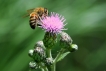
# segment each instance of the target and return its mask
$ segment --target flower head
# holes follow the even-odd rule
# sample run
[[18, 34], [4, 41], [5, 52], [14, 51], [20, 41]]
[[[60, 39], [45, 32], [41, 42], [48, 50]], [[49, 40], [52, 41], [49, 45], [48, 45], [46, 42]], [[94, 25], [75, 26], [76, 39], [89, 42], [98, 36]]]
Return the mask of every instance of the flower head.
[[65, 27], [64, 21], [65, 23], [65, 18], [62, 16], [58, 14], [53, 12], [53, 14], [51, 11], [51, 15], [41, 20], [42, 24], [41, 28], [42, 27], [46, 32], [54, 33], [58, 33], [62, 31], [63, 29], [64, 31], [64, 25]]
[[71, 44], [73, 40], [71, 38], [66, 32], [61, 32], [60, 35], [60, 41], [63, 42], [70, 44], [69, 43]]
[[60, 35], [60, 43], [61, 47], [68, 48], [70, 47], [70, 44], [72, 44], [72, 40], [73, 41], [69, 35], [65, 32], [61, 32]]

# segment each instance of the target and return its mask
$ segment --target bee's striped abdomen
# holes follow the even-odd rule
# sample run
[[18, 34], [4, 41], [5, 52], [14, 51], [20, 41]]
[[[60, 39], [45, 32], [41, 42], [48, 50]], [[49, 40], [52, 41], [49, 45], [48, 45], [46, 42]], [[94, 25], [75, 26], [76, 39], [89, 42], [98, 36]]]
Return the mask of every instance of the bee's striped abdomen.
[[35, 13], [31, 13], [30, 15], [30, 19], [29, 24], [30, 22], [30, 27], [33, 29], [35, 29], [37, 22], [36, 24], [37, 18]]
[[31, 17], [29, 23], [30, 23], [30, 27], [33, 29], [35, 29], [36, 25], [36, 19], [33, 18], [33, 20]]

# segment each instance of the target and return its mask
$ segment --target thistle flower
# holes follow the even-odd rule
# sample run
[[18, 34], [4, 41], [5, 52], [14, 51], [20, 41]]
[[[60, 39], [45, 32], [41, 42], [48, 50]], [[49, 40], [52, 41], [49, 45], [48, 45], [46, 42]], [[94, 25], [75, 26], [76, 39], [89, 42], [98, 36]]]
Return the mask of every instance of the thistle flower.
[[36, 47], [34, 50], [33, 54], [34, 56], [34, 60], [37, 62], [39, 62], [43, 60], [43, 58], [44, 60], [46, 56], [45, 53], [44, 49], [40, 47]]
[[45, 64], [46, 63], [48, 65], [52, 65], [53, 61], [53, 59], [51, 58], [46, 58]]
[[44, 49], [45, 49], [43, 41], [39, 41], [35, 44], [34, 48], [39, 47], [43, 48]]
[[64, 26], [67, 24], [64, 24], [65, 20], [65, 18], [57, 13], [51, 12], [51, 15], [41, 20], [42, 24], [41, 28], [43, 28], [46, 32], [55, 33], [56, 34], [62, 31], [63, 29], [64, 31]]
[[34, 69], [38, 68], [38, 66], [36, 62], [32, 61], [29, 63], [29, 67], [32, 69]]
[[73, 41], [69, 35], [65, 32], [61, 32], [60, 35], [60, 45], [65, 48], [69, 48], [70, 46], [71, 43], [72, 45], [72, 41]]
[[60, 34], [61, 38], [60, 36], [60, 41], [64, 42], [69, 43], [71, 44], [73, 40], [71, 38], [66, 32], [61, 32]]
[[57, 41], [56, 38], [57, 40], [56, 34], [51, 33], [47, 32], [46, 31], [43, 41], [45, 47], [51, 49], [53, 46], [54, 48], [54, 46]]

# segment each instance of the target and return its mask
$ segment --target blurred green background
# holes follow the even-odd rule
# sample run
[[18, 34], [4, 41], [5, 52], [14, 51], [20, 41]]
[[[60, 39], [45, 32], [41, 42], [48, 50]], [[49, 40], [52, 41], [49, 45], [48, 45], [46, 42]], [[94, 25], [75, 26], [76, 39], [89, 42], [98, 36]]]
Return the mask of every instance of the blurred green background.
[[[58, 63], [57, 64], [57, 71], [106, 71], [106, 0], [0, 0], [0, 71], [28, 71], [29, 69], [28, 65], [31, 60], [31, 59], [28, 55], [28, 50], [33, 48], [33, 47], [35, 43], [36, 42], [43, 39], [44, 33], [44, 31], [38, 28], [36, 30], [32, 30], [29, 25], [29, 19], [28, 17], [24, 18], [23, 17], [26, 13], [27, 10], [30, 9], [42, 6], [48, 8], [49, 12], [56, 12], [62, 15], [66, 18], [66, 23], [69, 23], [64, 27], [69, 29], [66, 32], [72, 37], [73, 41], [73, 43], [77, 44], [79, 47], [78, 51], [75, 52], [70, 54], [64, 59]], [[52, 49], [55, 51], [56, 49], [57, 48]]]

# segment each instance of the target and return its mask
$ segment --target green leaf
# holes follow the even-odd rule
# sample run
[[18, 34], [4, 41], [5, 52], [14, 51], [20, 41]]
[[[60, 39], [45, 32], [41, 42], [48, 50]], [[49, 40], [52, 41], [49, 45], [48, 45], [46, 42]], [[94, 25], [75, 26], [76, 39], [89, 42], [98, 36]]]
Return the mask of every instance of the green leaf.
[[59, 58], [58, 57], [57, 62], [62, 60], [65, 56], [69, 54], [71, 52], [66, 52], [62, 54], [61, 54]]

